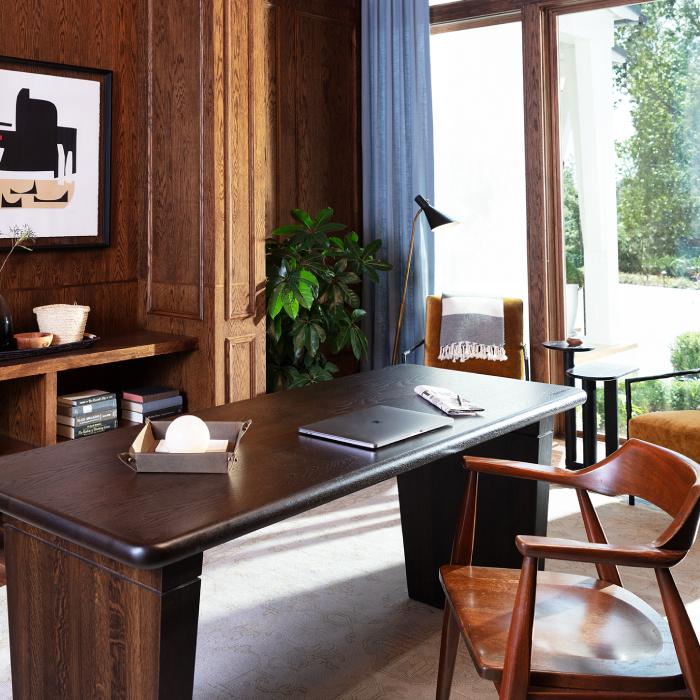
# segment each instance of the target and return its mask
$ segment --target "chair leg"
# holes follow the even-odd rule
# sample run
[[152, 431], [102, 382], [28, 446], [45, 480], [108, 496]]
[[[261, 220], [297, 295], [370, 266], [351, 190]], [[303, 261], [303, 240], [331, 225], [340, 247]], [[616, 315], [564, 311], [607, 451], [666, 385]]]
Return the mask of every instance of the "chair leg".
[[532, 638], [535, 608], [537, 568], [538, 562], [537, 557], [525, 557], [523, 561], [519, 583], [515, 599], [505, 654], [503, 672], [499, 696], [499, 700], [522, 700], [526, 698], [529, 685]]
[[685, 607], [669, 569], [655, 569], [656, 575], [676, 652], [686, 685], [693, 698], [700, 698], [700, 645]]
[[446, 602], [444, 612], [440, 653], [436, 695], [436, 700], [448, 700], [450, 695], [457, 652], [459, 639], [459, 629], [456, 621], [448, 602]]

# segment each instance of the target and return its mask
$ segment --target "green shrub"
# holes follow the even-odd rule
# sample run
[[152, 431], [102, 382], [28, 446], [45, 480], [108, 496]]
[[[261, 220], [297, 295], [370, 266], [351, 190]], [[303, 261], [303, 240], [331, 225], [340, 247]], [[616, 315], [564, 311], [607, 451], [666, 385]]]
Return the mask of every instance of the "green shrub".
[[700, 380], [692, 379], [686, 380], [676, 380], [672, 383], [670, 391], [670, 402], [672, 410], [683, 410], [700, 408]]
[[689, 369], [700, 368], [700, 332], [687, 332], [677, 336], [671, 349], [671, 363], [675, 371]]

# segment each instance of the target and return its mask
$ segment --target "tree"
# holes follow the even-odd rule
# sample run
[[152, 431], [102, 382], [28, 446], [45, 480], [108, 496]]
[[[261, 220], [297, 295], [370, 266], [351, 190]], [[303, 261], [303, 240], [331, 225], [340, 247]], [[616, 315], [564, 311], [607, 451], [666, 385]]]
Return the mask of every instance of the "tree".
[[615, 67], [615, 80], [618, 90], [629, 97], [634, 134], [625, 142], [617, 145], [622, 178], [618, 188], [618, 208], [621, 270], [635, 272], [650, 272], [655, 262], [666, 256], [670, 260], [678, 256], [697, 256], [700, 252], [700, 4], [695, 0], [658, 0], [640, 6], [642, 14], [639, 23], [618, 25], [615, 41], [626, 52], [626, 62]]

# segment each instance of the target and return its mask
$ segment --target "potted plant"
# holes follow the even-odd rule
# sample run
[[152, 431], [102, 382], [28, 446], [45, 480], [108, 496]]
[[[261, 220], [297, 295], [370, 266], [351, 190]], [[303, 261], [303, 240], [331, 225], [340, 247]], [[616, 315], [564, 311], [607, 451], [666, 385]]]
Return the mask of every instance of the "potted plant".
[[[18, 248], [28, 251], [32, 251], [29, 245], [32, 241], [34, 237], [34, 233], [29, 226], [25, 225], [23, 227], [13, 226], [9, 228], [11, 243], [9, 250], [0, 264], [0, 291], [2, 288], [2, 276], [8, 262], [14, 251]], [[13, 344], [13, 329], [11, 313], [8, 305], [4, 297], [0, 293], [0, 351], [11, 348]]]
[[374, 282], [379, 281], [379, 273], [390, 269], [391, 265], [375, 256], [381, 247], [381, 240], [375, 240], [362, 247], [356, 233], [343, 224], [332, 221], [333, 209], [327, 207], [313, 216], [297, 208], [290, 213], [297, 223], [275, 229], [266, 243], [267, 301], [267, 382], [269, 391], [296, 387], [331, 379], [338, 369], [326, 354], [338, 354], [348, 346], [357, 360], [366, 353], [368, 340], [360, 325], [365, 313], [360, 304], [357, 289], [364, 275]]

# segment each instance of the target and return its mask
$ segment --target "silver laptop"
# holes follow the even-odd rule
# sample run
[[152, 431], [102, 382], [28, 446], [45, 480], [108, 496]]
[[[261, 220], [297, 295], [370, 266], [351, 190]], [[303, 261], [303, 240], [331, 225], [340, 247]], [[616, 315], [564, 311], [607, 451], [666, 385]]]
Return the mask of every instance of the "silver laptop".
[[375, 449], [401, 441], [426, 432], [453, 425], [453, 419], [446, 416], [440, 416], [382, 405], [378, 405], [369, 408], [329, 418], [297, 428], [299, 433], [371, 449]]

